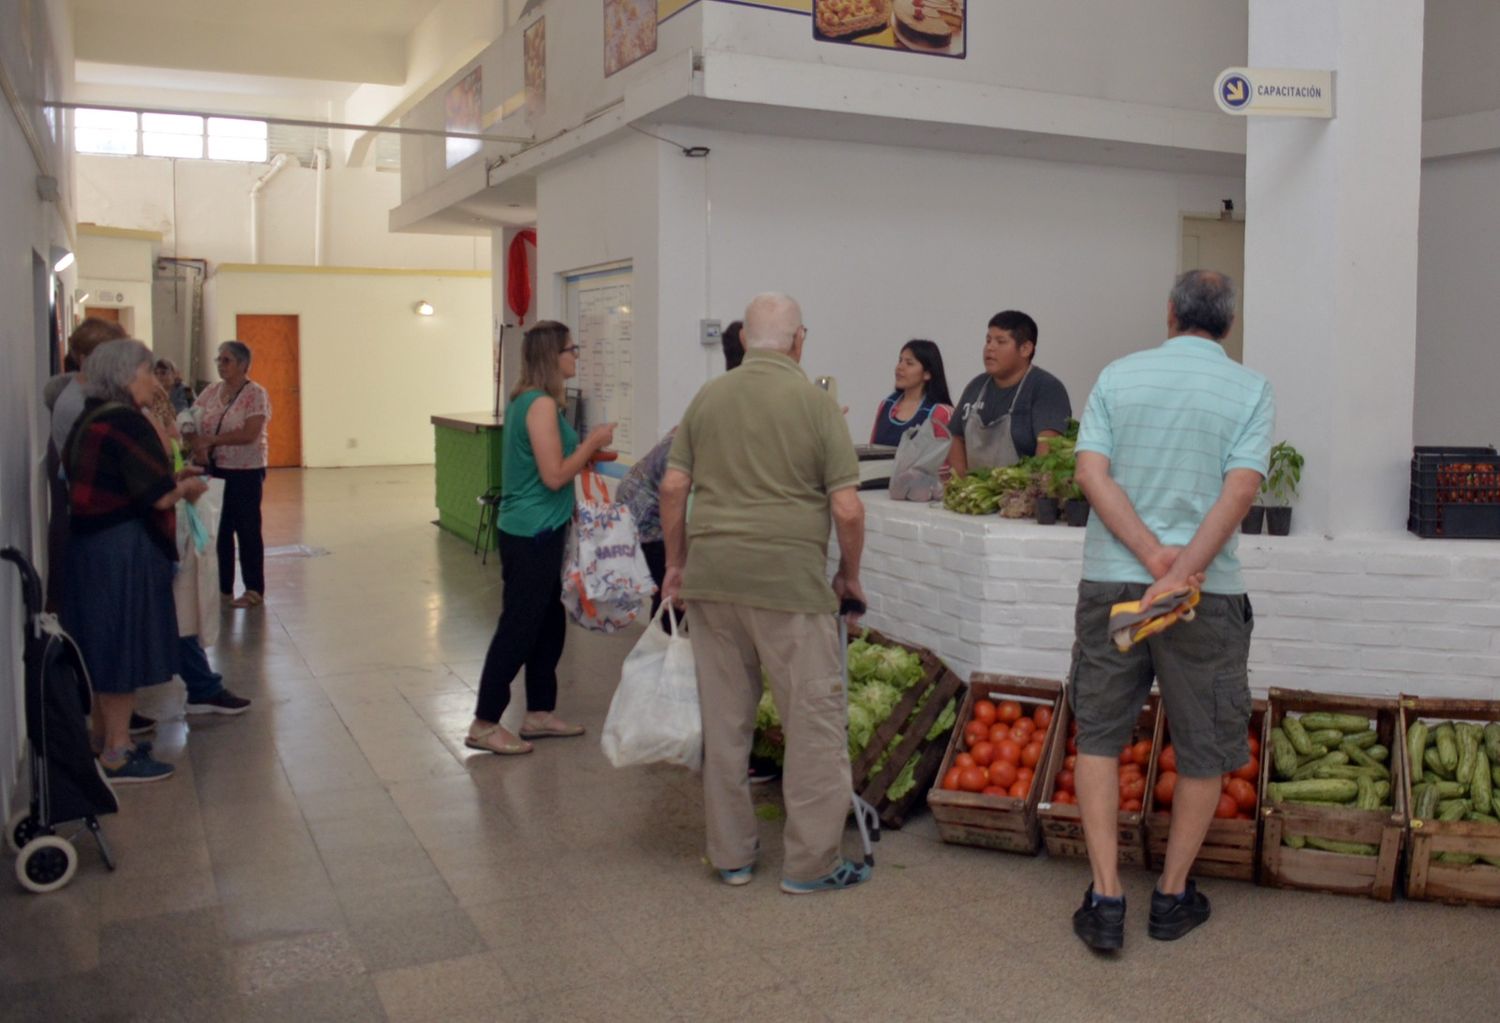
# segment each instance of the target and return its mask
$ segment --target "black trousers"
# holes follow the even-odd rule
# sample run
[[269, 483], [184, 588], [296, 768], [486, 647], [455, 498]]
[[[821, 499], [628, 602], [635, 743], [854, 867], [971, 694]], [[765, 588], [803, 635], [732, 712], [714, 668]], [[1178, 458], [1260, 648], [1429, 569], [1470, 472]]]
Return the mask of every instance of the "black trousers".
[[266, 472], [265, 468], [244, 470], [215, 468], [212, 475], [225, 481], [222, 513], [217, 541], [217, 551], [221, 594], [231, 594], [234, 589], [235, 563], [235, 547], [238, 540], [240, 565], [246, 590], [264, 594], [265, 590], [261, 505]]
[[561, 576], [569, 524], [532, 536], [520, 536], [500, 531], [498, 542], [503, 581], [503, 606], [497, 628], [488, 649], [481, 676], [475, 718], [492, 723], [498, 722], [509, 704], [511, 682], [524, 665], [527, 711], [539, 713], [555, 710], [557, 699], [557, 666], [564, 647], [566, 619], [561, 600]]
[[661, 604], [661, 588], [664, 580], [666, 569], [666, 555], [664, 541], [642, 541], [640, 546], [651, 576], [657, 587], [656, 591], [652, 598], [651, 615], [653, 619]]

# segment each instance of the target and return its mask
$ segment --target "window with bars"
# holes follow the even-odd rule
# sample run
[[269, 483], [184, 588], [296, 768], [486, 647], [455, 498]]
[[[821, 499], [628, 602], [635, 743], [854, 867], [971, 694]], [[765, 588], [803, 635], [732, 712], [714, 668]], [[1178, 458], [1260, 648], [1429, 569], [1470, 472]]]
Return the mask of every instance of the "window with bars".
[[132, 111], [87, 109], [74, 111], [75, 147], [79, 153], [251, 162], [267, 162], [271, 153], [269, 125], [263, 120], [175, 114], [146, 113], [138, 114]]

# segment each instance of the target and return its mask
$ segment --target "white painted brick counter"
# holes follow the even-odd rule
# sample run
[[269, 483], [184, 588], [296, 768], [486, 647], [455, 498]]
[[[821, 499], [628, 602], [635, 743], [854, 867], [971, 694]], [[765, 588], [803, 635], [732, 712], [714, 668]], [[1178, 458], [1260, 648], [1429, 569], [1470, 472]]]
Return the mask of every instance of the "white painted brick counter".
[[[1500, 699], [1500, 542], [1422, 540], [1404, 535], [1333, 540], [1310, 537], [1240, 537], [1239, 550], [1256, 619], [1251, 661], [1252, 684], [1259, 693], [1272, 686], [1387, 695], [1405, 692], [1437, 696]], [[988, 516], [963, 516], [929, 505], [891, 501], [884, 492], [865, 493], [867, 540], [862, 573], [871, 626], [933, 650], [963, 675], [982, 670], [1064, 679], [1069, 666], [1084, 530]]]

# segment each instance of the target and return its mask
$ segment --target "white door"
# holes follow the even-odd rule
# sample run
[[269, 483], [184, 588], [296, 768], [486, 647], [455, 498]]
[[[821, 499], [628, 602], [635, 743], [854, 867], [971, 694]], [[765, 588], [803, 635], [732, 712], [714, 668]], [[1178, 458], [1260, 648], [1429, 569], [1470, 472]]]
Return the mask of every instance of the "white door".
[[1224, 220], [1214, 217], [1183, 216], [1180, 271], [1199, 269], [1215, 270], [1230, 275], [1236, 283], [1238, 293], [1235, 324], [1223, 342], [1224, 351], [1237, 361], [1242, 361], [1243, 345], [1244, 273], [1244, 221]]

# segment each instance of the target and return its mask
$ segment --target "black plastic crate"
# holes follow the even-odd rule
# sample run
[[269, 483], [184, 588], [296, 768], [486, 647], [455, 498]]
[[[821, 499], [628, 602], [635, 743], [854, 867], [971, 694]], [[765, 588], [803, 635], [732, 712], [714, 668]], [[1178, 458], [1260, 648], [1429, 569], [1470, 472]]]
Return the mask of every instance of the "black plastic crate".
[[1493, 446], [1477, 447], [1437, 447], [1417, 446], [1414, 451], [1411, 467], [1411, 482], [1408, 530], [1422, 537], [1500, 539], [1500, 457]]

